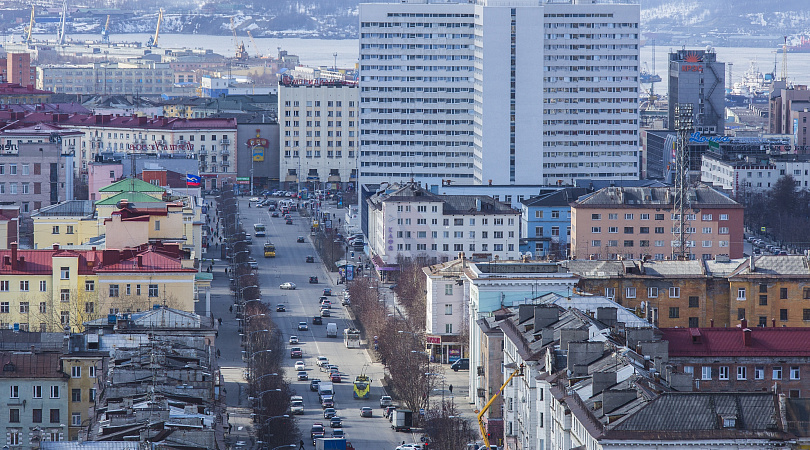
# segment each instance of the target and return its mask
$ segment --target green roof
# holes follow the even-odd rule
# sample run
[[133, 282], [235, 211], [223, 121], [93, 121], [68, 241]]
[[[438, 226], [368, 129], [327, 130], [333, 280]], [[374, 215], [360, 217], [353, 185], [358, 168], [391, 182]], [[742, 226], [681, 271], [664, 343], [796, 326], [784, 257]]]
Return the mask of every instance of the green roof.
[[138, 192], [122, 192], [103, 200], [97, 201], [95, 204], [96, 206], [115, 205], [121, 200], [125, 199], [130, 203], [137, 207], [139, 203], [157, 203], [164, 204], [165, 202], [152, 196]]
[[164, 192], [164, 189], [160, 187], [136, 178], [126, 178], [100, 189], [99, 192]]

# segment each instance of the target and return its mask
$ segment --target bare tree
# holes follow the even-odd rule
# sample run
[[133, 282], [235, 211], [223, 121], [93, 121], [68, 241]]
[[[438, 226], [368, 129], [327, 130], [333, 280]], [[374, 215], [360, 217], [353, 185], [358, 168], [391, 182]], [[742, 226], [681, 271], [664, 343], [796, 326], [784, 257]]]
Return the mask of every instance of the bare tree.
[[442, 408], [432, 410], [428, 412], [424, 428], [425, 433], [429, 440], [431, 450], [455, 450], [465, 443], [471, 442], [475, 441], [478, 436], [478, 432], [472, 422], [461, 417], [457, 408], [453, 402], [445, 402]]

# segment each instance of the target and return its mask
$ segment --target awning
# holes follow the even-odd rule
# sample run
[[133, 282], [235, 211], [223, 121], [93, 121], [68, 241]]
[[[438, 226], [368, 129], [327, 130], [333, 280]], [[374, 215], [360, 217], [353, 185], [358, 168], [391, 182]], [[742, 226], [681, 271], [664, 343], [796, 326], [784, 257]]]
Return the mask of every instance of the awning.
[[376, 270], [385, 271], [398, 271], [400, 270], [399, 266], [395, 264], [391, 265], [386, 264], [382, 260], [378, 255], [374, 254], [372, 257], [372, 261], [374, 265]]

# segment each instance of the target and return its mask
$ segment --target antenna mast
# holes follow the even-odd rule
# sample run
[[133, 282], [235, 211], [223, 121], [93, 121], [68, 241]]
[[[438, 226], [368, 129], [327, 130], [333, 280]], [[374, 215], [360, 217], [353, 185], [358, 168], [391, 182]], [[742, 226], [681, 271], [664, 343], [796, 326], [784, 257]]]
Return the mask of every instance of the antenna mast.
[[780, 78], [782, 80], [787, 80], [787, 63], [788, 55], [787, 36], [785, 36], [784, 39], [782, 64]]
[[678, 216], [678, 246], [676, 252], [676, 260], [689, 260], [688, 237], [686, 228], [689, 224], [686, 219], [687, 194], [689, 179], [689, 152], [688, 147], [689, 137], [693, 129], [693, 105], [689, 103], [677, 103], [675, 107], [675, 126], [678, 138], [676, 145], [676, 158], [675, 192], [673, 210]]

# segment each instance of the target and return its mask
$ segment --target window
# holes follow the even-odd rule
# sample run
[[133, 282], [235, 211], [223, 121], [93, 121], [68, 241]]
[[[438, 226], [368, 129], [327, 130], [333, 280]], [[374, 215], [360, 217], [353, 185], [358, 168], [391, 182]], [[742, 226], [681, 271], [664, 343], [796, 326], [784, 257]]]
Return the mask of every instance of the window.
[[60, 398], [60, 387], [57, 385], [52, 385], [50, 388], [50, 398], [52, 399], [56, 399]]
[[767, 284], [760, 284], [759, 287], [759, 293], [767, 293]]
[[67, 226], [66, 227], [66, 233], [69, 234], [74, 234], [74, 227], [70, 225], [69, 225]]
[[33, 387], [32, 385], [32, 398], [38, 398], [36, 399], [42, 398], [42, 386], [38, 385], [34, 385]]
[[792, 367], [790, 367], [790, 380], [799, 380], [800, 378], [800, 368], [796, 366]]
[[71, 392], [71, 401], [74, 402], [81, 402], [81, 389], [72, 389]]
[[767, 306], [768, 302], [768, 300], [767, 295], [759, 295], [759, 305], [763, 306]]
[[720, 214], [720, 219], [721, 221], [725, 221], [729, 220], [729, 218], [728, 214]]
[[609, 220], [618, 220], [618, 214], [616, 213], [609, 213], [608, 216], [609, 216]]
[[50, 409], [50, 423], [60, 423], [60, 409]]
[[601, 227], [592, 227], [592, 233], [601, 233]]
[[780, 366], [774, 366], [772, 370], [772, 379], [775, 380], [781, 380], [782, 378], [782, 367]]
[[680, 288], [678, 287], [670, 287], [669, 290], [669, 298], [680, 298]]
[[69, 267], [61, 267], [60, 271], [61, 277], [62, 280], [66, 280], [70, 279], [70, 271]]
[[449, 324], [445, 324], [445, 333], [447, 334], [451, 334], [453, 333], [452, 328], [452, 324], [448, 323]]
[[634, 214], [630, 213], [625, 213], [625, 220], [633, 220], [634, 216]]
[[96, 368], [94, 365], [90, 365], [88, 368], [88, 374], [89, 378], [95, 378], [96, 376]]
[[551, 215], [552, 218], [560, 218], [560, 211], [556, 211], [552, 210]]
[[35, 423], [42, 423], [42, 409], [33, 409], [32, 412], [32, 422]]
[[11, 385], [10, 388], [10, 394], [9, 398], [10, 398], [14, 399], [19, 398], [19, 386], [17, 385]]
[[780, 299], [787, 299], [788, 297], [788, 289], [786, 288], [780, 288]]
[[160, 220], [156, 220], [155, 223], [155, 231], [160, 231]]
[[688, 320], [688, 327], [691, 328], [698, 328], [699, 326], [699, 318], [697, 317], [689, 317]]
[[118, 297], [119, 295], [119, 285], [117, 284], [110, 284], [109, 287], [109, 297]]
[[10, 311], [10, 302], [0, 302], [0, 313], [9, 313]]
[[701, 378], [703, 380], [711, 380], [712, 378], [711, 372], [712, 373], [711, 367], [704, 366], [702, 367]]
[[74, 378], [81, 378], [82, 368], [81, 366], [72, 366], [71, 369], [71, 377]]
[[670, 307], [669, 310], [669, 318], [679, 318], [679, 308], [677, 307]]
[[605, 296], [612, 299], [615, 298], [615, 288], [612, 288], [608, 287], [610, 288], [605, 288]]
[[12, 423], [19, 423], [20, 421], [20, 410], [17, 408], [13, 408], [9, 409], [9, 422]]
[[755, 380], [763, 380], [764, 378], [764, 373], [765, 371], [764, 366], [756, 366], [755, 369]]
[[91, 292], [95, 290], [94, 281], [90, 280], [87, 280], [85, 283], [85, 289], [87, 292]]
[[21, 314], [25, 314], [29, 313], [29, 302], [20, 302], [19, 306], [19, 310]]
[[126, 284], [125, 291], [125, 295], [130, 296], [131, 294], [131, 284]]
[[636, 288], [634, 287], [629, 287], [627, 288], [626, 289], [626, 297], [629, 298], [636, 298]]
[[689, 296], [689, 307], [692, 308], [698, 308], [699, 306], [699, 297], [697, 296]]
[[737, 299], [738, 300], [746, 300], [746, 288], [738, 288]]
[[624, 233], [627, 234], [633, 234], [634, 232], [634, 227], [624, 227]]
[[60, 292], [60, 301], [66, 303], [70, 301], [70, 290], [68, 289], [61, 289]]
[[39, 283], [39, 286], [40, 292], [47, 292], [47, 281], [43, 280], [42, 279]]
[[746, 380], [747, 378], [747, 367], [745, 366], [738, 366], [737, 369], [737, 380]]
[[648, 290], [648, 298], [657, 298], [658, 296], [658, 288], [656, 287], [649, 287]]
[[664, 220], [664, 214], [655, 214], [654, 220]]
[[592, 214], [592, 220], [601, 220], [601, 214]]
[[81, 426], [82, 418], [81, 413], [72, 413], [71, 418], [71, 425], [74, 426]]
[[655, 227], [654, 230], [655, 233], [658, 234], [664, 234], [665, 231], [664, 227]]
[[608, 227], [608, 233], [618, 233], [618, 227]]
[[61, 311], [60, 314], [60, 321], [61, 325], [65, 326], [70, 324], [69, 315], [70, 315], [69, 311]]
[[452, 304], [445, 304], [445, 315], [452, 315]]
[[745, 313], [745, 308], [738, 308], [737, 312], [738, 320], [742, 320], [746, 318]]
[[25, 280], [21, 280], [19, 283], [21, 292], [25, 292], [29, 291], [29, 281]]
[[95, 402], [96, 398], [96, 389], [89, 389], [89, 394], [88, 401], [91, 402]]
[[780, 309], [780, 321], [788, 321], [788, 310], [786, 309]]
[[451, 283], [447, 283], [449, 284], [445, 284], [445, 295], [453, 295], [453, 284]]
[[0, 291], [4, 292], [8, 292], [10, 290], [9, 285], [10, 287], [10, 281], [6, 280], [2, 280], [1, 282], [0, 280]]
[[634, 241], [632, 240], [624, 240], [623, 242], [623, 246], [626, 247], [633, 247], [634, 245]]
[[649, 227], [640, 227], [639, 229], [639, 233], [642, 234], [649, 234]]
[[591, 245], [593, 247], [600, 247], [601, 245], [601, 240], [592, 240]]
[[60, 234], [59, 226], [52, 226], [52, 234]]
[[47, 303], [45, 302], [40, 302], [39, 308], [39, 312], [42, 314], [48, 313], [47, 312]]
[[721, 380], [729, 380], [729, 367], [727, 366], [720, 366], [718, 372], [720, 381]]
[[158, 285], [156, 284], [149, 284], [148, 291], [148, 296], [151, 297], [158, 297]]

